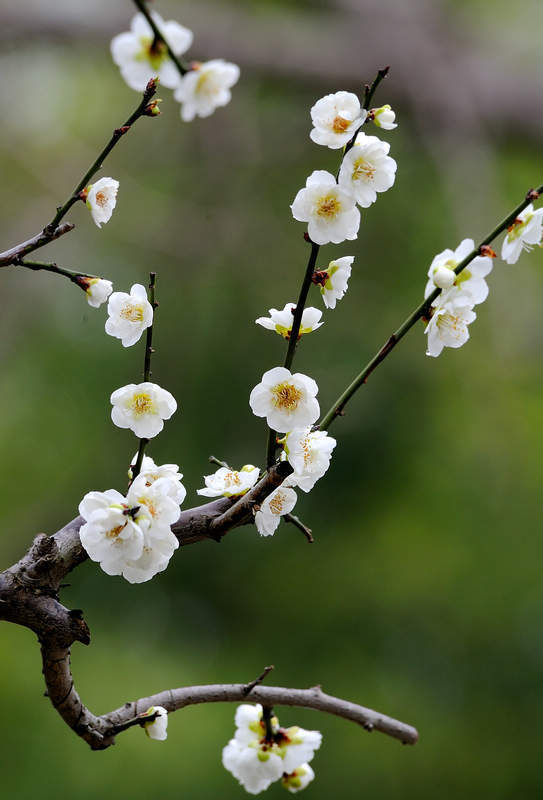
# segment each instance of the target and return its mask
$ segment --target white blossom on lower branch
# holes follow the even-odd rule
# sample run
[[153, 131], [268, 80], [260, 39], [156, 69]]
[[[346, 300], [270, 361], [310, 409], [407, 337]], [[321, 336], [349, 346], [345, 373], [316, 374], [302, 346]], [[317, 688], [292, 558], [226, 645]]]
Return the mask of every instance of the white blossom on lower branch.
[[394, 183], [397, 166], [397, 162], [388, 155], [391, 146], [375, 137], [360, 133], [357, 137], [353, 146], [346, 154], [341, 165], [338, 182], [341, 188], [353, 195], [360, 206], [366, 208], [376, 201], [378, 192], [384, 192], [391, 188]]
[[[270, 732], [266, 730], [262, 706], [245, 704], [238, 707], [235, 717], [236, 725], [235, 735], [223, 750], [223, 764], [250, 794], [257, 794], [266, 789], [275, 781], [282, 779], [285, 788], [290, 788], [285, 782], [298, 770], [307, 767], [307, 762], [311, 761], [322, 740], [321, 732], [305, 730], [296, 726], [286, 729], [280, 728], [277, 716], [270, 719]], [[303, 788], [312, 779], [312, 775], [303, 785], [296, 786], [296, 790]]]
[[323, 245], [330, 242], [340, 243], [347, 239], [356, 240], [360, 223], [360, 213], [356, 206], [356, 201], [351, 191], [337, 184], [334, 176], [327, 171], [316, 170], [307, 178], [306, 187], [298, 192], [291, 206], [292, 215], [296, 220], [308, 223], [308, 233], [311, 240], [318, 245]]
[[425, 330], [428, 336], [427, 355], [434, 357], [439, 356], [444, 347], [459, 348], [468, 341], [469, 337], [468, 325], [477, 318], [472, 305], [468, 304], [465, 298], [459, 297], [452, 299], [447, 298], [447, 292], [443, 292], [432, 305], [432, 316]]
[[255, 514], [254, 522], [260, 536], [269, 536], [274, 534], [280, 522], [281, 517], [293, 510], [297, 500], [297, 496], [291, 486], [285, 486], [286, 482], [266, 497]]
[[169, 420], [177, 408], [177, 404], [172, 394], [151, 382], [144, 382], [140, 384], [129, 384], [114, 391], [111, 396], [111, 403], [113, 407], [111, 413], [112, 420], [119, 428], [128, 428], [133, 431], [138, 438], [150, 439], [160, 433], [164, 425], [164, 420]]
[[153, 322], [153, 308], [148, 300], [146, 288], [140, 284], [135, 284], [131, 287], [130, 294], [123, 292], [114, 292], [109, 299], [108, 306], [108, 319], [105, 324], [105, 331], [110, 335], [121, 340], [124, 347], [132, 346], [139, 340], [142, 334]]
[[87, 297], [87, 301], [90, 307], [98, 308], [107, 301], [112, 292], [113, 288], [112, 282], [108, 280], [100, 278], [93, 278], [81, 275], [76, 277], [76, 282], [85, 292]]
[[325, 269], [317, 271], [314, 275], [314, 280], [319, 286], [323, 301], [326, 307], [330, 309], [335, 309], [337, 300], [342, 299], [348, 287], [348, 281], [351, 275], [352, 270], [351, 266], [354, 260], [354, 256], [345, 256], [331, 261]]
[[318, 392], [318, 386], [312, 378], [300, 373], [293, 374], [287, 369], [283, 367], [276, 367], [264, 373], [261, 383], [254, 387], [250, 395], [249, 401], [251, 409], [256, 416], [266, 418], [269, 427], [277, 431], [287, 431], [307, 426], [315, 422], [320, 414], [320, 408], [316, 396]]
[[[254, 321], [268, 330], [272, 330], [288, 340], [292, 332], [292, 327], [294, 314], [296, 307], [296, 303], [287, 303], [282, 311], [274, 308], [269, 310], [270, 317], [261, 317]], [[322, 311], [313, 307], [308, 307], [303, 309], [298, 338], [317, 329], [324, 323], [320, 321], [322, 316]]]
[[223, 496], [227, 497], [240, 496], [246, 493], [258, 481], [259, 468], [252, 465], [245, 465], [239, 471], [224, 467], [219, 468], [213, 475], [204, 476], [205, 488], [197, 490], [197, 494], [202, 496], [213, 497]]
[[509, 228], [502, 245], [501, 257], [507, 263], [512, 264], [517, 262], [523, 250], [530, 251], [534, 245], [541, 245], [543, 229], [543, 208], [534, 211], [533, 204], [529, 204], [518, 216]]
[[145, 716], [152, 716], [156, 715], [154, 719], [148, 722], [143, 722], [143, 726], [148, 737], [155, 740], [162, 741], [167, 740], [168, 712], [163, 706], [151, 706], [147, 711], [139, 715], [140, 717], [145, 718]]
[[235, 64], [227, 62], [222, 59], [216, 59], [203, 63], [195, 63], [190, 71], [184, 75], [174, 93], [174, 98], [181, 103], [181, 116], [184, 121], [192, 121], [195, 116], [208, 117], [219, 107], [227, 105], [231, 99], [231, 87], [237, 83], [240, 75], [240, 68]]
[[326, 146], [332, 149], [338, 149], [346, 145], [366, 119], [367, 111], [361, 108], [359, 99], [353, 92], [339, 91], [334, 94], [326, 95], [318, 100], [311, 109], [311, 118], [314, 126], [310, 133], [310, 137], [315, 143]]
[[87, 206], [91, 213], [92, 219], [99, 228], [110, 220], [114, 209], [116, 205], [116, 199], [119, 186], [119, 182], [111, 177], [103, 177], [93, 184], [89, 184], [83, 191], [83, 196]]
[[478, 304], [484, 302], [488, 295], [488, 286], [484, 278], [492, 271], [493, 263], [491, 256], [476, 256], [457, 276], [455, 270], [462, 261], [474, 251], [475, 245], [473, 239], [464, 239], [455, 250], [447, 249], [436, 255], [433, 260], [428, 271], [428, 281], [425, 288], [424, 298], [428, 297], [437, 287], [447, 291], [447, 299], [464, 297], [472, 304]]
[[293, 467], [294, 473], [285, 480], [289, 486], [297, 486], [307, 493], [311, 490], [317, 481], [325, 474], [329, 467], [332, 452], [336, 445], [336, 440], [328, 436], [326, 431], [311, 431], [311, 427], [295, 430], [288, 433], [283, 440], [284, 452], [284, 457]]
[[[139, 13], [132, 18], [129, 32], [124, 32], [114, 37], [111, 43], [111, 52], [113, 60], [119, 67], [123, 78], [130, 88], [143, 92], [149, 80], [157, 76], [163, 86], [173, 89], [180, 83], [181, 77], [176, 66], [169, 56], [166, 46], [162, 41], [156, 40], [153, 30], [143, 14]], [[174, 54], [178, 56], [186, 52], [192, 44], [193, 32], [174, 21], [164, 21], [158, 13], [151, 11], [151, 16], [157, 27], [169, 44]]]
[[[186, 496], [186, 490], [182, 483], [183, 474], [179, 473], [179, 468], [177, 464], [171, 464], [157, 465], [151, 457], [145, 455], [143, 458], [140, 471], [139, 476], [145, 476], [146, 483], [148, 486], [160, 479], [165, 479], [169, 480], [168, 489], [167, 493], [178, 505], [182, 504]], [[133, 458], [127, 474], [131, 481], [133, 477], [132, 467], [136, 464], [138, 453], [136, 453]]]

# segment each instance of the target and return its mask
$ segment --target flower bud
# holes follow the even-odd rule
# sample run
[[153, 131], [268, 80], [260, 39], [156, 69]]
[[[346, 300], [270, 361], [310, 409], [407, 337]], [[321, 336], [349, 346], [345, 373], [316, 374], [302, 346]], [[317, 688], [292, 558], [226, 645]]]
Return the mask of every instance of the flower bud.
[[370, 113], [375, 124], [385, 130], [391, 130], [397, 127], [395, 120], [395, 113], [389, 104], [387, 104], [379, 108], [373, 109]]
[[437, 267], [432, 276], [434, 284], [441, 289], [447, 289], [454, 285], [456, 277], [454, 270], [446, 266], [442, 265], [442, 266]]

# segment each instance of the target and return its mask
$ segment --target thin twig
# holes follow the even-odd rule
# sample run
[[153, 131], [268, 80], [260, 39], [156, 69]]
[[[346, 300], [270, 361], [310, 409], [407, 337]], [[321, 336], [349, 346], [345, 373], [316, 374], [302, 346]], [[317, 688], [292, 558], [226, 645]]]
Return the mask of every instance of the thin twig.
[[182, 62], [173, 51], [169, 43], [157, 26], [144, 0], [134, 0], [135, 5], [145, 17], [153, 31], [155, 39], [153, 46], [154, 46], [156, 42], [161, 42], [165, 46], [169, 56], [174, 63], [181, 76], [183, 76], [190, 71], [190, 67]]
[[296, 527], [301, 530], [304, 535], [309, 543], [314, 543], [315, 540], [312, 534], [312, 530], [307, 527], [298, 517], [290, 513], [284, 514], [284, 520], [292, 524]]
[[68, 211], [80, 199], [80, 193], [85, 189], [93, 175], [100, 170], [105, 159], [118, 142], [130, 129], [133, 124], [142, 116], [154, 116], [148, 113], [149, 102], [156, 92], [158, 84], [158, 79], [154, 78], [148, 82], [141, 101], [135, 110], [121, 127], [115, 129], [109, 141], [89, 168], [63, 205], [59, 207], [53, 219], [44, 229], [44, 235], [55, 230], [58, 224]]
[[[442, 289], [436, 288], [411, 314], [398, 329], [394, 332], [371, 360], [337, 399], [316, 427], [322, 430], [328, 430], [333, 421], [342, 414], [345, 406], [350, 399], [361, 386], [366, 383], [369, 376], [389, 354], [418, 320], [427, 317], [433, 302], [441, 293]], [[454, 270], [458, 276], [480, 253], [488, 245], [501, 233], [511, 226], [520, 213], [543, 192], [543, 184], [536, 189], [530, 190], [523, 201], [483, 239], [475, 249], [462, 260]]]
[[266, 666], [262, 673], [255, 679], [246, 685], [244, 693], [248, 694], [258, 685], [263, 682], [263, 681], [271, 671], [275, 668], [273, 664], [268, 666]]
[[52, 272], [64, 276], [77, 285], [80, 285], [79, 278], [97, 278], [98, 276], [71, 270], [66, 268], [60, 267], [54, 262], [44, 262], [23, 260], [19, 258], [13, 261], [14, 266], [24, 267], [36, 271], [42, 270]]
[[[154, 351], [152, 343], [154, 320], [154, 316], [158, 303], [155, 298], [156, 273], [151, 271], [149, 286], [149, 301], [153, 310], [153, 320], [151, 325], [147, 328], [146, 335], [146, 341], [144, 361], [143, 382], [149, 382], [151, 375], [151, 358]], [[132, 475], [131, 484], [140, 473], [146, 447], [149, 441], [149, 438], [141, 438], [139, 444], [136, 462], [132, 471]]]
[[208, 462], [215, 464], [220, 467], [223, 467], [227, 469], [231, 469], [229, 465], [224, 461], [222, 461], [216, 457], [212, 455], [208, 458]]

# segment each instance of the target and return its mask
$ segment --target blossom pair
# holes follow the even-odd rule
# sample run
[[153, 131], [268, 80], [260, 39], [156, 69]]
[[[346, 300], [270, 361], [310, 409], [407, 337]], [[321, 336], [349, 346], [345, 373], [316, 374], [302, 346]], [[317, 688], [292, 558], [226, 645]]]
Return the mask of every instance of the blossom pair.
[[[181, 75], [163, 40], [156, 37], [151, 26], [143, 14], [137, 13], [131, 21], [130, 31], [115, 36], [111, 43], [111, 51], [114, 62], [119, 66], [122, 76], [130, 88], [142, 92], [151, 78], [158, 77], [163, 86], [174, 90], [174, 98], [181, 103], [181, 115], [184, 121], [190, 121], [196, 116], [207, 117], [218, 107], [228, 104], [231, 98], [230, 88], [239, 80], [239, 67], [222, 59], [214, 59], [204, 63], [192, 62], [186, 74]], [[193, 43], [193, 32], [175, 21], [164, 21], [157, 12], [152, 11], [150, 16], [175, 56], [182, 56]]]
[[248, 793], [255, 795], [267, 789], [272, 783], [281, 780], [284, 787], [293, 793], [305, 788], [315, 776], [309, 764], [322, 741], [321, 732], [306, 730], [297, 726], [282, 729], [276, 716], [271, 716], [266, 726], [262, 705], [243, 704], [237, 708], [235, 716], [236, 730], [234, 736], [223, 749], [222, 757], [223, 765], [240, 783]]
[[86, 494], [79, 506], [79, 512], [85, 521], [80, 530], [80, 540], [91, 560], [96, 561], [108, 575], [121, 575], [131, 583], [140, 583], [148, 580], [166, 568], [173, 553], [179, 544], [170, 527], [179, 517], [179, 508], [186, 494], [177, 465], [158, 466], [148, 457], [142, 462], [142, 469], [125, 496], [113, 489], [102, 492], [93, 491]]

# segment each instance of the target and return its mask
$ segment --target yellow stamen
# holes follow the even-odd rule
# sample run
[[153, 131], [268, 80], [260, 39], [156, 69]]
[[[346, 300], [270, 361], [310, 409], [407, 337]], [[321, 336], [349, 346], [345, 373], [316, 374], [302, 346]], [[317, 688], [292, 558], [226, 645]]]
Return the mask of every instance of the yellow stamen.
[[134, 414], [140, 415], [154, 412], [154, 404], [150, 394], [145, 393], [134, 394], [130, 404]]
[[123, 306], [120, 312], [120, 315], [122, 318], [132, 322], [143, 322], [143, 306], [128, 303]]
[[341, 204], [335, 194], [330, 194], [320, 198], [319, 203], [318, 202], [317, 215], [324, 217], [334, 217], [341, 209]]
[[273, 401], [276, 407], [290, 411], [292, 411], [296, 409], [302, 397], [302, 391], [291, 384], [285, 383], [280, 383], [274, 387], [272, 391], [273, 397]]
[[334, 119], [332, 125], [333, 131], [336, 133], [344, 133], [348, 128], [351, 123], [351, 121], [344, 118], [338, 115]]

